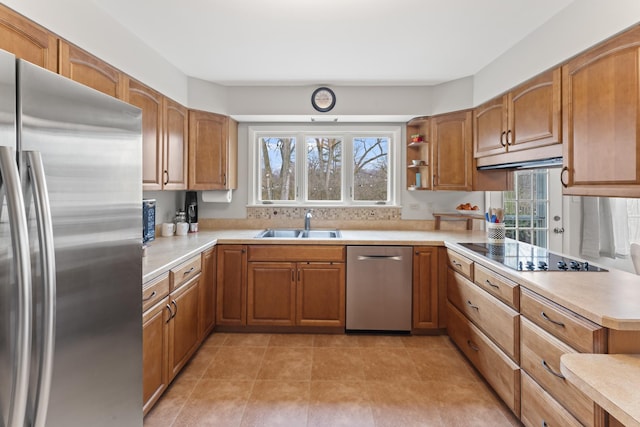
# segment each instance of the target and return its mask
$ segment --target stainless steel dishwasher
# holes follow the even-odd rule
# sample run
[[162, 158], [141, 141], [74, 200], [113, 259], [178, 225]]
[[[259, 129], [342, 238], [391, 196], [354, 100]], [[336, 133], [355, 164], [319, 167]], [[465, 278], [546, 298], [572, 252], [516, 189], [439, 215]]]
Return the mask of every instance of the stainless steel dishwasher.
[[404, 246], [347, 246], [346, 314], [346, 329], [352, 331], [411, 331], [412, 295], [412, 248]]

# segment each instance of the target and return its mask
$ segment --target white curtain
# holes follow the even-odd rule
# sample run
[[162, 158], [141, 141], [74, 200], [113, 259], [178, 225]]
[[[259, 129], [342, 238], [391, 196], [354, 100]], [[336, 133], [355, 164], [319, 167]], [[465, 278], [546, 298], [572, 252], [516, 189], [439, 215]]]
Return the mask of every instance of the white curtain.
[[581, 255], [592, 258], [607, 257], [612, 258], [629, 256], [629, 245], [631, 236], [639, 237], [640, 225], [637, 218], [630, 224], [629, 218], [634, 218], [633, 211], [637, 212], [638, 204], [636, 199], [582, 197], [582, 236]]

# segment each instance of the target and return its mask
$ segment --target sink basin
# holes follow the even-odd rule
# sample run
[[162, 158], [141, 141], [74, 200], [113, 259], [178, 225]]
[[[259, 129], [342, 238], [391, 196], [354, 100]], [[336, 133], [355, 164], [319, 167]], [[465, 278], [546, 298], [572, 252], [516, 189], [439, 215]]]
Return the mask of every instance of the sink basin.
[[337, 238], [341, 237], [340, 230], [312, 230], [304, 231], [304, 229], [299, 237], [304, 238]]
[[336, 238], [342, 237], [339, 230], [314, 230], [292, 229], [266, 229], [258, 234], [255, 238], [309, 238], [313, 239]]
[[256, 238], [296, 238], [300, 235], [303, 230], [295, 229], [266, 229], [257, 235]]

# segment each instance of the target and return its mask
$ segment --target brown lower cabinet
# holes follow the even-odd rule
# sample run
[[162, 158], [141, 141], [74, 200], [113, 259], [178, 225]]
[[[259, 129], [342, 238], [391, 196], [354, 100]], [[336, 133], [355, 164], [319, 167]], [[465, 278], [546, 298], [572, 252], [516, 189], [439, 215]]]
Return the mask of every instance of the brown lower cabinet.
[[170, 294], [170, 303], [173, 313], [169, 323], [169, 371], [171, 381], [188, 361], [190, 357], [194, 354], [200, 343], [198, 335], [198, 308], [199, 304], [198, 299], [200, 287], [200, 274], [182, 285]]
[[216, 282], [217, 249], [215, 246], [201, 253], [201, 267], [200, 294], [199, 298], [200, 308], [198, 330], [198, 335], [201, 342], [212, 332], [215, 325], [216, 309]]
[[143, 408], [144, 415], [148, 412], [165, 390], [170, 382], [168, 376], [169, 330], [168, 322], [171, 316], [169, 301], [169, 296], [167, 296], [154, 306], [144, 312], [142, 329], [143, 333]]
[[312, 326], [344, 327], [345, 323], [345, 265], [341, 262], [249, 262], [248, 268], [247, 313], [247, 325]]
[[414, 247], [413, 264], [413, 329], [433, 329], [439, 327], [438, 274], [438, 247]]
[[[143, 409], [144, 415], [150, 410], [171, 382], [196, 351], [202, 340], [198, 327], [202, 322], [201, 309], [201, 289], [200, 254], [143, 285], [143, 317], [142, 321], [143, 337]], [[205, 275], [209, 273], [205, 269]]]
[[217, 303], [216, 326], [280, 326], [345, 327], [345, 281], [344, 246], [284, 245], [219, 245], [217, 260]]

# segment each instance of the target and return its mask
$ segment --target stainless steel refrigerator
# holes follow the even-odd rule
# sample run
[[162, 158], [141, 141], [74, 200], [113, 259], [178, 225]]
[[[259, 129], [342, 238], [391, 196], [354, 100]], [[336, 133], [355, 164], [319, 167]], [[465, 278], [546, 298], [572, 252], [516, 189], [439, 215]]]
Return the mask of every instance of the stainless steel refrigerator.
[[4, 51], [0, 53], [0, 427], [44, 426], [51, 427], [142, 426], [141, 238], [142, 182], [141, 113], [139, 109], [13, 57]]

